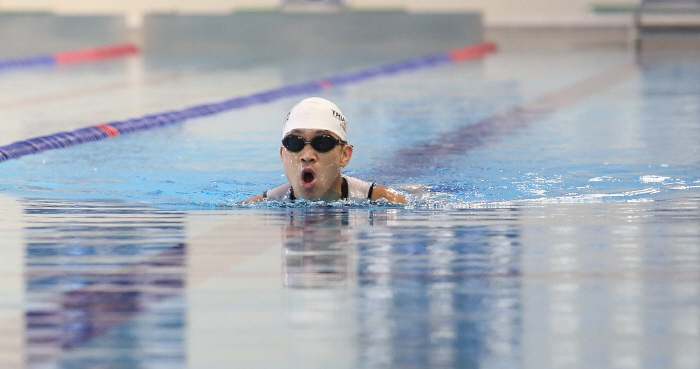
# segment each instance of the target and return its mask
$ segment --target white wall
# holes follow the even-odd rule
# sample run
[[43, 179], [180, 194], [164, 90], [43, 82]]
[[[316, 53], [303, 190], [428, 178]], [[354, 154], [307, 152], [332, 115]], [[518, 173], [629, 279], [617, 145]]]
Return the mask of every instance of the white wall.
[[[569, 25], [605, 23], [610, 21], [617, 22], [630, 16], [591, 15], [591, 5], [604, 5], [635, 4], [638, 0], [347, 0], [351, 7], [361, 9], [402, 8], [411, 11], [423, 12], [473, 10], [482, 11], [486, 25]], [[275, 9], [282, 0], [100, 0], [0, 0], [0, 11], [25, 11], [29, 10], [48, 11], [65, 14], [126, 14], [131, 25], [138, 26], [141, 15], [148, 12], [172, 12], [195, 13], [229, 12], [239, 9]]]
[[630, 16], [593, 15], [591, 9], [592, 5], [635, 5], [638, 0], [431, 0], [351, 0], [354, 7], [370, 8], [384, 5], [389, 6], [402, 7], [412, 11], [437, 11], [476, 10], [481, 11], [484, 16], [484, 20], [487, 25], [568, 25], [604, 23], [611, 19], [629, 18]]

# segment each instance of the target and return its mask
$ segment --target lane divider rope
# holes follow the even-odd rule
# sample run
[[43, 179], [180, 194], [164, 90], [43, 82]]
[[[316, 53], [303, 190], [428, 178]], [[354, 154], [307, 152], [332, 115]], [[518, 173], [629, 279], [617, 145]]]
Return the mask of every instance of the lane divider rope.
[[[21, 141], [0, 147], [0, 162], [48, 150], [63, 148], [89, 142], [97, 141], [123, 134], [160, 127], [177, 123], [190, 119], [207, 116], [226, 111], [245, 108], [250, 106], [264, 104], [284, 98], [301, 95], [306, 95], [326, 89], [364, 81], [382, 76], [387, 76], [449, 63], [481, 58], [487, 54], [496, 51], [496, 44], [485, 42], [444, 52], [406, 60], [371, 68], [312, 81], [287, 86], [213, 103], [194, 106], [181, 110], [176, 110], [120, 121], [110, 122], [82, 128], [68, 132], [62, 132]], [[80, 59], [70, 55], [67, 60]]]
[[124, 44], [113, 45], [63, 52], [58, 52], [51, 54], [47, 54], [21, 58], [16, 58], [0, 60], [0, 72], [15, 69], [42, 66], [60, 65], [65, 64], [95, 61], [111, 58], [116, 58], [138, 53], [140, 48], [132, 43], [126, 43]]

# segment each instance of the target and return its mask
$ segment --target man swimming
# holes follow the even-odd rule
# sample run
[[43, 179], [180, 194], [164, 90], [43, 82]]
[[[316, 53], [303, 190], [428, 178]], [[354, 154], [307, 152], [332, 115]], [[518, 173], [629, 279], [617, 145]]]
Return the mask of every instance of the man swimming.
[[350, 162], [354, 147], [347, 143], [347, 121], [336, 105], [325, 99], [314, 97], [303, 100], [293, 107], [287, 116], [283, 128], [283, 136], [280, 154], [288, 182], [245, 201], [272, 200], [282, 201], [298, 199], [332, 201], [343, 199], [368, 199], [372, 200], [385, 199], [393, 202], [406, 203], [405, 198], [395, 190], [383, 185], [365, 181], [342, 174], [340, 170]]

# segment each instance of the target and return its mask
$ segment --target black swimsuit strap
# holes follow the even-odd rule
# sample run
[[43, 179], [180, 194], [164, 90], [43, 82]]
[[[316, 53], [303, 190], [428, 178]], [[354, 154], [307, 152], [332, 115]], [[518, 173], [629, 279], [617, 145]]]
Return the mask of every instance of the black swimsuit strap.
[[349, 192], [348, 183], [345, 177], [342, 177], [341, 196], [342, 199], [347, 199], [349, 195]]
[[372, 183], [368, 191], [368, 195], [367, 197], [370, 201], [372, 198], [373, 190], [374, 190], [376, 183]]

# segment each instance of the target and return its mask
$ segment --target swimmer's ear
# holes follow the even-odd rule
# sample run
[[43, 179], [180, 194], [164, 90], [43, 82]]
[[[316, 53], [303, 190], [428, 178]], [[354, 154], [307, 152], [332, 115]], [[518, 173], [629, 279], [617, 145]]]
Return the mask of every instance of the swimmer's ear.
[[351, 145], [344, 145], [341, 159], [340, 164], [341, 167], [345, 167], [349, 162], [351, 158], [353, 151], [353, 146]]

